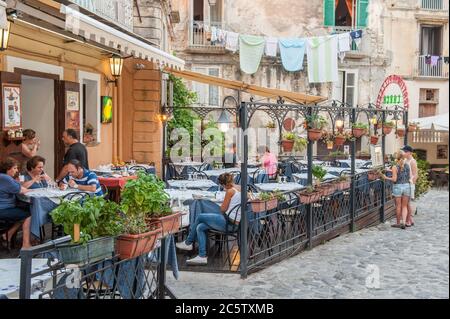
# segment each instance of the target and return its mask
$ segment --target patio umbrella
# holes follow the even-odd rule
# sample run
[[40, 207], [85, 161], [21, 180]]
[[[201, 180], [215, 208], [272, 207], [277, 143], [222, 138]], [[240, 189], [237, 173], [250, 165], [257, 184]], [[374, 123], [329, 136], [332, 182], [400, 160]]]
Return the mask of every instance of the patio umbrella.
[[449, 131], [449, 113], [444, 113], [446, 114], [442, 114], [435, 116], [420, 118], [410, 121], [418, 123], [419, 128], [425, 130], [447, 131]]

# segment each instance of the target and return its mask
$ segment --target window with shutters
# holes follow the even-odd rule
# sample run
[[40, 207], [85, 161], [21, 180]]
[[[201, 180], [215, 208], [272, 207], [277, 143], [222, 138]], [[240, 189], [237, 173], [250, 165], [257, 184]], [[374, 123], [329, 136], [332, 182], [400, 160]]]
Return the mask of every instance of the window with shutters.
[[[210, 85], [197, 82], [193, 82], [193, 89], [197, 94], [197, 102], [198, 104], [214, 106], [220, 106], [220, 97], [219, 90], [218, 86]], [[219, 67], [194, 67], [192, 71], [207, 75], [218, 77], [220, 76], [220, 72]]]
[[351, 28], [362, 28], [367, 26], [368, 20], [368, 12], [369, 0], [323, 0], [324, 6], [324, 25], [327, 26], [348, 27]]
[[436, 104], [422, 103], [420, 103], [419, 106], [419, 118], [426, 117], [435, 116], [436, 114]]
[[357, 82], [358, 74], [356, 70], [340, 70], [339, 73], [338, 81], [333, 83], [333, 87], [332, 96], [334, 100], [340, 101], [346, 103], [350, 106], [353, 106], [357, 104]]

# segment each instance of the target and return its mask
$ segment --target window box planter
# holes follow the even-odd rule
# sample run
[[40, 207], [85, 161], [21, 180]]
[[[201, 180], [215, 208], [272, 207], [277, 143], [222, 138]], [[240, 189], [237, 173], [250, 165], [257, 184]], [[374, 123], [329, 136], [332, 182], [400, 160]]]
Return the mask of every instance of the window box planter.
[[281, 143], [282, 147], [284, 152], [291, 152], [293, 149], [295, 141], [293, 140], [282, 140]]
[[323, 184], [317, 187], [317, 191], [322, 195], [320, 196], [328, 196], [332, 195], [335, 191], [336, 189], [335, 185], [331, 184]]
[[252, 200], [251, 203], [250, 201], [252, 210], [254, 213], [258, 213], [268, 211], [277, 208], [278, 204], [278, 199], [276, 198], [266, 201], [260, 200]]
[[300, 202], [303, 204], [310, 204], [318, 201], [321, 197], [321, 196], [320, 192], [316, 191], [312, 192], [302, 192], [298, 193], [300, 198]]
[[336, 136], [334, 140], [335, 144], [335, 145], [340, 146], [344, 145], [344, 144], [346, 140], [346, 138], [342, 136]]
[[308, 129], [308, 139], [311, 141], [317, 141], [321, 138], [323, 133], [321, 129]]
[[366, 129], [362, 128], [353, 128], [352, 131], [352, 133], [355, 138], [359, 138], [365, 134], [366, 133]]
[[405, 129], [403, 128], [397, 128], [396, 133], [398, 137], [404, 137], [405, 135]]
[[148, 253], [155, 248], [156, 241], [160, 236], [163, 228], [158, 228], [147, 232], [135, 235], [133, 234], [126, 234], [120, 235], [117, 239], [116, 247], [116, 251], [120, 259], [128, 259], [137, 257]]
[[336, 188], [340, 191], [342, 191], [350, 188], [351, 186], [351, 182], [349, 181], [339, 181], [338, 183], [337, 181]]
[[164, 237], [170, 234], [172, 234], [178, 232], [181, 226], [181, 213], [175, 213], [170, 215], [156, 218], [151, 218], [148, 223], [149, 224], [155, 224], [161, 227], [162, 231], [161, 236]]
[[379, 138], [378, 136], [372, 135], [370, 138], [370, 144], [375, 145], [377, 145]]
[[89, 241], [85, 244], [65, 244], [57, 246], [59, 253], [61, 261], [65, 264], [70, 264], [83, 265], [93, 263], [102, 260], [110, 258], [114, 255], [115, 247], [115, 237], [101, 237]]

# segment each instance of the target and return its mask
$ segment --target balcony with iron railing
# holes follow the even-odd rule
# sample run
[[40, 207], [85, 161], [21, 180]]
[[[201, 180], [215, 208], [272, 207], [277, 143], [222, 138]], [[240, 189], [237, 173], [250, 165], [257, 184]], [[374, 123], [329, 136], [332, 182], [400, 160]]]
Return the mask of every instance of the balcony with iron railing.
[[198, 52], [215, 53], [220, 53], [224, 52], [225, 46], [225, 42], [220, 39], [215, 38], [214, 33], [216, 36], [221, 33], [217, 30], [224, 30], [225, 26], [223, 22], [189, 21], [189, 40], [188, 49], [192, 51]]
[[[363, 46], [366, 35], [364, 31], [361, 38], [361, 43], [358, 47], [352, 40], [351, 47], [351, 51], [350, 51], [346, 53], [346, 57], [353, 58], [360, 58], [364, 57], [362, 48]], [[334, 34], [340, 34], [353, 31], [358, 30], [353, 27], [349, 26], [334, 26], [331, 33]]]
[[422, 55], [418, 57], [418, 62], [416, 72], [416, 76], [418, 77], [438, 79], [449, 79], [449, 67], [448, 63], [445, 63], [443, 57], [439, 58], [437, 61], [433, 61], [426, 56]]
[[447, 0], [419, 0], [419, 8], [423, 10], [439, 12], [440, 11], [442, 12], [447, 11], [448, 13], [449, 7], [449, 1]]

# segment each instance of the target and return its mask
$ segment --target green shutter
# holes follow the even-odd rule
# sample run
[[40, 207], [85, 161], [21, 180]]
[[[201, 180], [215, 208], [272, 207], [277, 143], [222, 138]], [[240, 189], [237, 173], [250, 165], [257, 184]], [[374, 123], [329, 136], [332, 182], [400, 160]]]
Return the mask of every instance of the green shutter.
[[324, 26], [335, 26], [335, 0], [325, 0], [323, 1], [324, 19]]
[[369, 12], [368, 13], [369, 0], [357, 0], [357, 27], [367, 27], [368, 22], [368, 18]]

